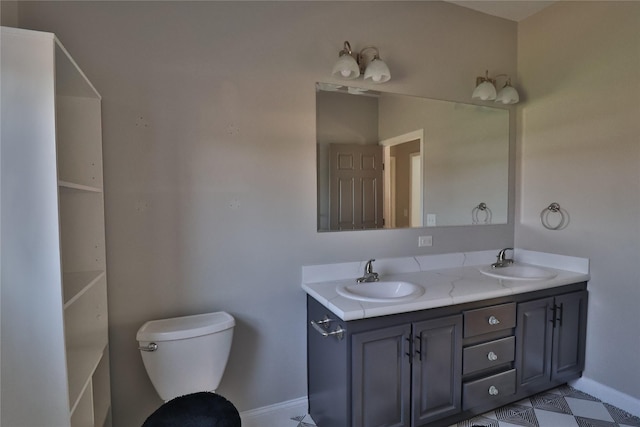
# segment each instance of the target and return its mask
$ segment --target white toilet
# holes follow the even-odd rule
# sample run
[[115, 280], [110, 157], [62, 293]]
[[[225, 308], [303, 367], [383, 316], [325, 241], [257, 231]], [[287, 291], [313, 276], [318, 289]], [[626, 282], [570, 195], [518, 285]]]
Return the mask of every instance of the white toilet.
[[138, 342], [145, 368], [158, 394], [165, 402], [179, 396], [204, 391], [214, 392], [218, 386], [223, 375], [229, 356], [235, 323], [234, 317], [225, 312], [211, 313], [151, 321], [147, 322], [138, 330], [136, 338]]

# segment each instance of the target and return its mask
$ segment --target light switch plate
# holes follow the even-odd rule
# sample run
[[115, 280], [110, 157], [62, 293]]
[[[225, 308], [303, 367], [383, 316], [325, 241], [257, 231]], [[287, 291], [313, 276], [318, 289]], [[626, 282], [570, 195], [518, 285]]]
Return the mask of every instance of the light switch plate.
[[428, 236], [419, 236], [418, 242], [418, 246], [421, 247], [428, 247], [432, 246], [432, 236], [430, 235], [426, 235]]

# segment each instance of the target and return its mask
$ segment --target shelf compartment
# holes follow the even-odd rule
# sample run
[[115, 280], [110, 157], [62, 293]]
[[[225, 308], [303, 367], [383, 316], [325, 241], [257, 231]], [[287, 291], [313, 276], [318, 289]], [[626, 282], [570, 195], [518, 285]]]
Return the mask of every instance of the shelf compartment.
[[85, 388], [78, 401], [76, 406], [71, 414], [71, 427], [85, 427], [94, 426], [93, 398], [93, 390], [90, 383]]
[[67, 357], [67, 363], [69, 386], [69, 398], [72, 410], [76, 407], [84, 390], [88, 385], [102, 358], [108, 342], [107, 301], [106, 286], [106, 275], [103, 275], [91, 286], [71, 305], [64, 311], [65, 327], [65, 337]]
[[90, 386], [92, 375], [98, 365], [103, 352], [99, 350], [95, 350], [87, 349], [83, 350], [79, 349], [68, 349], [67, 354], [69, 389], [69, 396], [72, 414], [74, 413], [83, 395], [83, 391]]
[[63, 45], [59, 41], [54, 35], [55, 47], [55, 75], [56, 95], [92, 98], [101, 98], [98, 92]]
[[104, 218], [103, 199], [101, 193], [78, 191], [59, 191], [60, 217], [60, 229], [63, 272], [106, 270], [105, 253]]
[[103, 270], [96, 270], [98, 271], [68, 272], [63, 273], [63, 287], [64, 309], [66, 309], [78, 299], [93, 285], [106, 274]]
[[93, 398], [94, 425], [101, 427], [106, 425], [111, 413], [110, 383], [109, 362], [109, 350], [107, 346], [104, 352], [104, 354], [92, 378]]
[[103, 184], [101, 133], [101, 102], [99, 98], [88, 98], [68, 96], [56, 96], [56, 120], [58, 171], [58, 176], [61, 181], [78, 183], [89, 187], [102, 188]]

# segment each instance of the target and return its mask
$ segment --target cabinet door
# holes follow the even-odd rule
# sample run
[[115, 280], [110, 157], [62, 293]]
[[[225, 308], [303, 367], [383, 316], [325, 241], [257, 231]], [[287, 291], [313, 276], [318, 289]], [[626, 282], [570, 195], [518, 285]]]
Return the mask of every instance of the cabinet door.
[[584, 369], [584, 362], [586, 327], [587, 301], [587, 291], [563, 295], [555, 298], [556, 318], [553, 342], [553, 363], [551, 379], [555, 381], [574, 378]]
[[355, 334], [352, 337], [352, 427], [397, 427], [410, 425], [410, 395], [410, 342], [411, 326], [408, 324], [399, 326]]
[[578, 377], [584, 368], [587, 308], [587, 290], [558, 296], [554, 298], [547, 298], [518, 304], [518, 325], [516, 329], [516, 335], [518, 342], [516, 354], [517, 379], [518, 387], [533, 388], [539, 390], [538, 386], [561, 382]]
[[517, 321], [516, 334], [517, 346], [516, 350], [517, 384], [518, 388], [536, 387], [548, 383], [551, 375], [552, 336], [553, 330], [552, 320], [553, 298], [546, 298], [518, 304], [517, 311]]
[[462, 316], [458, 315], [445, 318], [421, 322], [414, 325], [413, 336], [415, 349], [413, 357], [412, 386], [412, 411], [413, 425], [418, 426], [458, 413], [461, 409], [462, 336]]

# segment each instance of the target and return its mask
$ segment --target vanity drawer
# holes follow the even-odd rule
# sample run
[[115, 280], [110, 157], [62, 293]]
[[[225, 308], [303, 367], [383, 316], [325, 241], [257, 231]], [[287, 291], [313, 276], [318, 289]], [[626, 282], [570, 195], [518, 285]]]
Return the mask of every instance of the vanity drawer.
[[514, 369], [477, 380], [463, 384], [463, 411], [477, 406], [486, 404], [494, 400], [515, 394], [516, 386], [516, 371]]
[[464, 348], [463, 353], [463, 375], [513, 361], [515, 354], [515, 337], [509, 337], [477, 345]]
[[467, 311], [464, 312], [464, 337], [470, 337], [496, 331], [514, 328], [516, 324], [516, 303], [508, 303]]

